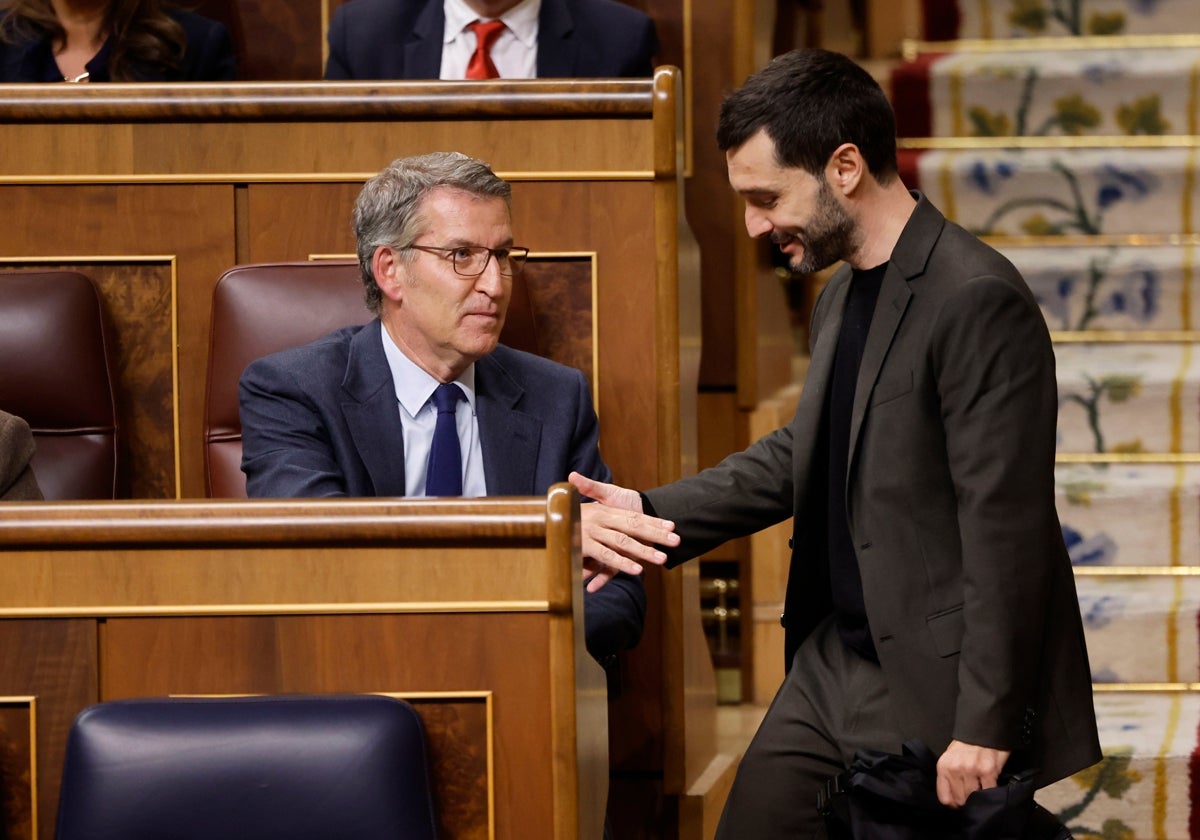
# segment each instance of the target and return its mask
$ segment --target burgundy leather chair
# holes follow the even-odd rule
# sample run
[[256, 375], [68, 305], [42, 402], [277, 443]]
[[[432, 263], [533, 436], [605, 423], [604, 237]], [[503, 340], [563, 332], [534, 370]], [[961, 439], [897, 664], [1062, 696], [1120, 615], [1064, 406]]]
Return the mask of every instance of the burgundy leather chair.
[[0, 408], [23, 418], [31, 426], [37, 449], [31, 465], [46, 500], [113, 499], [117, 494], [118, 426], [114, 388], [114, 345], [106, 331], [99, 293], [89, 277], [74, 271], [46, 270], [0, 271], [0, 399]]
[[[238, 403], [238, 381], [248, 363], [276, 351], [304, 344], [342, 327], [369, 322], [374, 316], [366, 307], [357, 262], [350, 260], [326, 260], [306, 262], [250, 264], [233, 267], [224, 273], [214, 288], [206, 401], [205, 432], [206, 494], [213, 498], [246, 498], [245, 476], [241, 471], [241, 428]], [[510, 347], [536, 352], [538, 344], [527, 286], [518, 279], [514, 284], [513, 295], [501, 340]]]

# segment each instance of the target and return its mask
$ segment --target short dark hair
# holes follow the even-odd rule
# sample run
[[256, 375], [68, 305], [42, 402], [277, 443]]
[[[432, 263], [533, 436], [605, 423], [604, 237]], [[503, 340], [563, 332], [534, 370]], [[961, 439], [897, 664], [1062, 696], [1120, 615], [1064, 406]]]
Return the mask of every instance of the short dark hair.
[[409, 247], [422, 233], [427, 222], [421, 212], [425, 198], [434, 190], [440, 188], [456, 189], [478, 197], [503, 199], [511, 209], [511, 186], [495, 174], [488, 164], [458, 152], [434, 152], [419, 156], [397, 159], [366, 182], [356, 201], [353, 218], [361, 276], [364, 284], [366, 305], [377, 314], [382, 307], [382, 293], [373, 274], [373, 257], [377, 247], [386, 246], [401, 249]]
[[835, 149], [847, 141], [857, 146], [874, 178], [881, 183], [889, 183], [897, 174], [895, 117], [890, 104], [880, 85], [864, 68], [842, 54], [819, 49], [799, 49], [776, 57], [763, 69], [750, 76], [742, 87], [726, 97], [722, 104], [717, 133], [718, 146], [723, 151], [738, 148], [761, 129], [772, 139], [780, 165], [800, 168], [819, 177]]

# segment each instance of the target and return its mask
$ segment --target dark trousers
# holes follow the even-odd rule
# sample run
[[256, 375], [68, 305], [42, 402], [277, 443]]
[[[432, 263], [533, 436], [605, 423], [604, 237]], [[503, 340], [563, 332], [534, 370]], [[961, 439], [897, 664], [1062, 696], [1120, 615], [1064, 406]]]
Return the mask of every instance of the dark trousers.
[[827, 780], [847, 768], [859, 748], [899, 753], [903, 742], [893, 718], [881, 669], [844, 646], [830, 617], [803, 643], [793, 659], [792, 666], [741, 761], [716, 833], [717, 840], [799, 840], [825, 836], [816, 807], [818, 792]]

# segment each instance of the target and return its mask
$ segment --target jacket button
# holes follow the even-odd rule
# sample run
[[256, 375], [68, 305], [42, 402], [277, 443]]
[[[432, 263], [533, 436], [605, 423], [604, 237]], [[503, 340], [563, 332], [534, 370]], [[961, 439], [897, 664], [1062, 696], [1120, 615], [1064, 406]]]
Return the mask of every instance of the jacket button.
[[786, 629], [785, 613], [781, 613], [780, 616], [780, 621], [781, 627], [783, 627]]
[[789, 550], [795, 549], [794, 548], [794, 539], [791, 537], [789, 537], [788, 542], [788, 546]]

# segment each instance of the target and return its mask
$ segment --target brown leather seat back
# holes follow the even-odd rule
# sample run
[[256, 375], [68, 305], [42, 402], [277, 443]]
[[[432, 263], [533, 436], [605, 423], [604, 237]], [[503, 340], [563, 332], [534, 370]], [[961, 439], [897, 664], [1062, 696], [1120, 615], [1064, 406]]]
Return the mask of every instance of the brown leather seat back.
[[74, 271], [24, 270], [0, 272], [0, 408], [25, 419], [32, 429], [37, 448], [32, 464], [40, 489], [47, 500], [112, 499], [117, 493], [118, 431], [112, 358], [114, 350], [107, 337], [99, 293], [89, 277]]
[[[210, 498], [245, 498], [245, 477], [241, 470], [241, 428], [238, 405], [238, 380], [249, 362], [277, 351], [306, 343], [344, 326], [367, 323], [373, 317], [365, 304], [357, 263], [348, 259], [304, 262], [241, 265], [224, 272], [214, 290], [205, 420], [206, 489]], [[537, 347], [533, 318], [526, 286], [517, 280], [502, 339], [508, 345], [536, 353]]]

